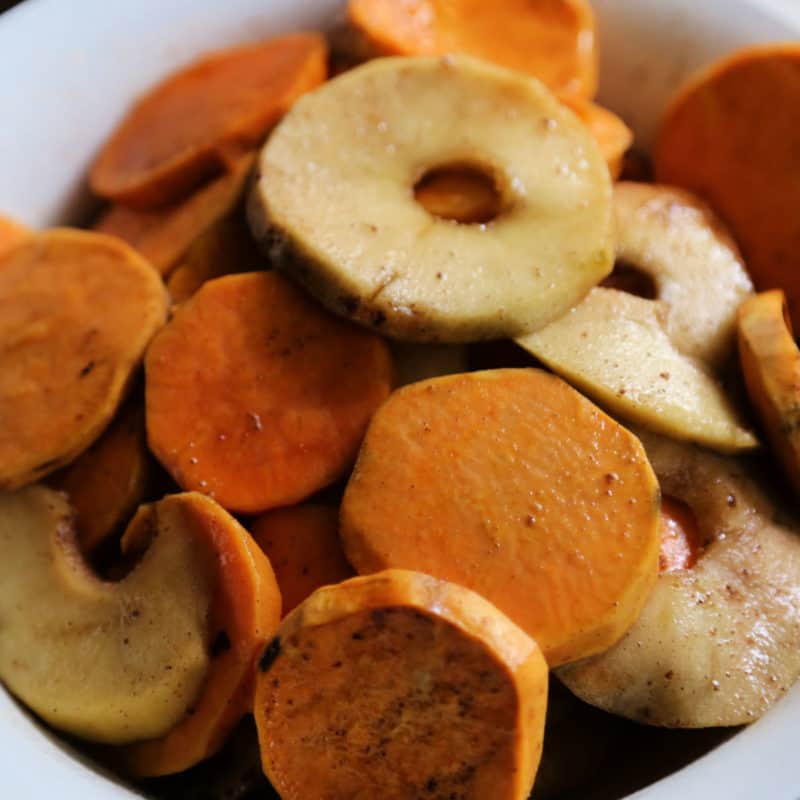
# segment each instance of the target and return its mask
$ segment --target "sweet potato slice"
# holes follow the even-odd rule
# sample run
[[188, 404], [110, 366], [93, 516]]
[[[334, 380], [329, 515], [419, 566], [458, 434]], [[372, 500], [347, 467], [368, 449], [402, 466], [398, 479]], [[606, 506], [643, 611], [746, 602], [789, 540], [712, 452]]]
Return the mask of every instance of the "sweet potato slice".
[[134, 405], [124, 409], [98, 440], [75, 461], [62, 471], [52, 476], [50, 485], [65, 492], [76, 515], [76, 533], [81, 551], [88, 554], [119, 528], [143, 500], [148, 487], [151, 465], [146, 443], [143, 408]]
[[771, 290], [748, 298], [739, 309], [738, 324], [739, 353], [748, 394], [762, 424], [771, 446], [791, 484], [800, 492], [800, 352], [795, 341], [784, 294], [781, 290]]
[[22, 241], [30, 235], [31, 231], [25, 226], [8, 217], [0, 215], [0, 257], [5, 252]]
[[572, 96], [593, 98], [597, 87], [597, 60], [594, 17], [590, 5], [582, 0], [505, 0], [501, 3], [487, 3], [480, 0], [350, 0], [348, 10], [351, 23], [361, 35], [367, 50], [379, 55], [442, 55], [459, 52], [475, 56], [537, 77], [553, 90]]
[[348, 559], [361, 574], [393, 567], [418, 570], [477, 590], [537, 640], [551, 666], [609, 648], [634, 621], [655, 582], [658, 558], [659, 490], [639, 440], [558, 378], [536, 369], [504, 369], [443, 377], [409, 385], [395, 392], [374, 416], [346, 490], [341, 511], [340, 532]]
[[332, 316], [281, 277], [273, 273], [257, 272], [221, 277], [205, 284], [194, 297], [178, 308], [173, 319], [154, 340], [146, 357], [146, 408], [148, 439], [153, 452], [180, 485], [207, 493], [229, 509], [250, 513], [297, 502], [340, 477], [353, 462], [370, 416], [391, 390], [392, 366], [387, 347], [379, 337]]
[[673, 497], [663, 496], [661, 506], [661, 541], [659, 557], [659, 573], [670, 572], [692, 568], [702, 551], [702, 542], [696, 518], [688, 505]]
[[[182, 512], [195, 528], [204, 531], [214, 552], [214, 579], [212, 600], [207, 622], [210, 664], [198, 696], [181, 720], [163, 737], [131, 744], [113, 757], [128, 773], [140, 776], [164, 775], [182, 771], [216, 752], [241, 718], [251, 710], [256, 658], [280, 621], [281, 596], [269, 561], [238, 522], [212, 500], [196, 493], [167, 497], [162, 503], [183, 502]], [[133, 524], [123, 539], [123, 550], [138, 550], [148, 539], [148, 526]]]
[[233, 214], [214, 224], [193, 242], [167, 280], [167, 288], [174, 303], [178, 304], [188, 299], [208, 280], [232, 273], [264, 269], [264, 258], [260, 253], [250, 233], [243, 215]]
[[797, 132], [800, 127], [800, 43], [752, 47], [737, 52], [704, 70], [677, 94], [662, 121], [654, 153], [656, 179], [692, 189], [705, 198], [726, 221], [740, 247], [757, 290], [784, 288], [795, 328], [800, 327], [800, 220], [796, 211], [800, 204], [800, 160], [797, 156]]
[[256, 684], [255, 710], [264, 770], [284, 800], [367, 798], [444, 800], [455, 797], [525, 800], [532, 785], [541, 753], [547, 690], [547, 667], [535, 642], [486, 600], [467, 589], [414, 572], [391, 570], [318, 590], [284, 620], [263, 654]]
[[40, 478], [75, 458], [95, 440], [113, 417], [131, 375], [152, 335], [165, 321], [168, 295], [157, 273], [139, 254], [117, 239], [90, 232], [58, 229], [34, 235], [0, 259], [0, 488], [11, 489]]
[[338, 583], [356, 574], [345, 558], [338, 536], [338, 510], [330, 506], [307, 504], [298, 506], [275, 509], [260, 516], [253, 522], [251, 529], [253, 537], [270, 560], [281, 592], [283, 612], [285, 616], [319, 587]]
[[154, 88], [133, 107], [104, 147], [91, 169], [90, 186], [95, 193], [128, 205], [149, 208], [178, 200], [205, 179], [224, 170], [237, 154], [257, 146], [268, 131], [300, 95], [321, 83], [326, 77], [327, 48], [323, 36], [313, 33], [298, 33], [213, 53], [177, 72]]
[[236, 160], [226, 174], [214, 179], [177, 204], [163, 208], [149, 211], [133, 209], [116, 203], [99, 219], [93, 228], [99, 232], [117, 236], [133, 246], [163, 274], [168, 274], [183, 256], [198, 237], [233, 210], [241, 196], [254, 160], [254, 153], [249, 153]]

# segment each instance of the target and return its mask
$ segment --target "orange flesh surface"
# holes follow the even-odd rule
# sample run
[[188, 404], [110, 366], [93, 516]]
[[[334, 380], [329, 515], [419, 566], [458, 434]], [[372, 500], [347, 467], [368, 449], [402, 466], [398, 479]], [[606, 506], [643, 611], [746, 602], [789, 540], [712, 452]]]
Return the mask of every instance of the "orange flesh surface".
[[174, 74], [149, 92], [134, 106], [108, 141], [91, 169], [90, 186], [96, 194], [141, 208], [150, 208], [180, 199], [205, 179], [226, 169], [239, 154], [256, 146], [299, 96], [324, 82], [327, 72], [327, 49], [324, 38], [320, 34], [305, 33], [273, 38], [265, 42], [216, 52]]
[[659, 557], [659, 572], [669, 572], [692, 568], [696, 562], [702, 547], [701, 537], [695, 516], [688, 506], [675, 498], [664, 496], [661, 503], [661, 541]]
[[653, 158], [657, 180], [688, 188], [703, 196], [726, 221], [742, 251], [756, 289], [784, 288], [795, 328], [800, 324], [800, 207], [800, 160], [797, 156], [797, 133], [800, 128], [800, 44], [751, 47], [711, 66], [688, 84], [673, 101], [662, 123]]
[[146, 444], [143, 409], [136, 406], [125, 409], [98, 440], [64, 471], [53, 476], [50, 485], [67, 493], [70, 504], [76, 513], [76, 534], [82, 553], [89, 553], [111, 534], [131, 515], [144, 497], [147, 488], [150, 466]]
[[240, 157], [227, 173], [213, 180], [176, 205], [150, 211], [140, 211], [117, 204], [112, 206], [94, 226], [94, 230], [119, 237], [135, 248], [162, 274], [168, 274], [198, 237], [212, 225], [233, 210], [243, 191], [247, 177], [254, 160], [254, 154], [250, 153]]
[[396, 391], [373, 418], [341, 506], [340, 531], [347, 557], [361, 574], [392, 568], [415, 569], [471, 588], [491, 601], [537, 640], [551, 667], [601, 651], [618, 640], [636, 618], [656, 579], [658, 560], [659, 490], [639, 440], [558, 378], [535, 369], [505, 369], [443, 377], [414, 384]]
[[[198, 698], [183, 720], [163, 737], [127, 746], [116, 753], [121, 765], [129, 774], [146, 777], [169, 774], [185, 770], [214, 753], [244, 714], [251, 711], [255, 660], [265, 641], [272, 635], [280, 620], [281, 606], [280, 593], [268, 560], [237, 521], [216, 504], [199, 496], [198, 502], [187, 504], [184, 510], [193, 529], [204, 534], [215, 555], [216, 582], [209, 620], [211, 666]], [[141, 528], [130, 530], [123, 541], [123, 549], [136, 549], [149, 531]]]
[[465, 53], [536, 77], [552, 90], [566, 95], [587, 98], [593, 97], [597, 87], [597, 61], [594, 18], [590, 5], [582, 0], [507, 0], [490, 4], [482, 0], [350, 0], [348, 10], [351, 23], [380, 55], [445, 55], [453, 53]]
[[393, 570], [319, 590], [284, 621], [262, 657], [256, 685], [255, 712], [265, 772], [284, 800], [319, 798], [453, 798], [523, 800], [527, 797], [540, 759], [547, 690], [547, 667], [535, 643], [492, 606], [467, 590], [415, 573]]
[[167, 294], [156, 272], [131, 248], [113, 238], [83, 231], [56, 229], [32, 236], [0, 258], [0, 488], [12, 489], [42, 477], [75, 458], [95, 440], [113, 417], [131, 375], [153, 333], [165, 321]]
[[786, 304], [786, 298], [782, 290], [771, 290], [754, 296], [745, 301], [739, 309], [738, 322], [738, 338], [740, 359], [748, 394], [772, 447], [793, 487], [800, 492], [800, 352], [794, 338]]
[[8, 217], [0, 215], [0, 257], [5, 252], [20, 243], [31, 234], [31, 231], [25, 226]]
[[208, 282], [191, 299], [177, 309], [174, 318], [152, 342], [146, 357], [146, 411], [148, 439], [153, 452], [181, 486], [206, 493], [231, 510], [257, 512], [298, 502], [343, 475], [352, 464], [372, 412], [389, 395], [393, 371], [387, 346], [379, 337], [331, 315], [281, 277], [273, 273], [257, 272], [228, 276]]
[[322, 586], [338, 583], [354, 576], [355, 572], [345, 558], [338, 536], [338, 508], [309, 504], [272, 510], [260, 516], [253, 522], [251, 530], [254, 539], [270, 560], [281, 592], [284, 616], [291, 611], [314, 591]]

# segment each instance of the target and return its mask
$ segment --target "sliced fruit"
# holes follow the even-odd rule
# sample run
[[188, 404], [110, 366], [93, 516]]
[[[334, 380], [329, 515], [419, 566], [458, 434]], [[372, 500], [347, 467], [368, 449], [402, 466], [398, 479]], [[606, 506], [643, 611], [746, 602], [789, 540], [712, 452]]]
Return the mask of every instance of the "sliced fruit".
[[216, 223], [233, 211], [241, 196], [254, 161], [254, 154], [248, 153], [237, 159], [230, 167], [229, 171], [198, 189], [187, 198], [174, 205], [150, 211], [140, 211], [118, 204], [113, 205], [94, 226], [94, 230], [119, 237], [134, 247], [162, 274], [169, 274], [196, 239]]
[[[241, 525], [212, 500], [194, 493], [171, 496], [151, 507], [159, 515], [168, 504], [181, 504], [183, 516], [203, 534], [196, 546], [211, 548], [214, 566], [214, 594], [206, 621], [206, 644], [210, 661], [199, 693], [177, 723], [163, 737], [134, 743], [113, 754], [112, 760], [131, 775], [147, 777], [181, 772], [215, 753], [245, 714], [252, 710], [255, 669], [255, 662], [264, 644], [273, 633], [281, 617], [281, 595], [269, 561]], [[148, 543], [149, 532], [145, 526], [133, 524], [123, 539], [123, 551], [137, 550]]]
[[670, 188], [620, 182], [614, 190], [618, 225], [617, 258], [652, 279], [655, 298], [641, 298], [616, 289], [594, 288], [578, 306], [543, 330], [517, 340], [530, 353], [620, 416], [676, 438], [694, 441], [724, 452], [753, 448], [757, 442], [715, 375], [733, 351], [737, 307], [752, 289], [732, 241], [708, 209], [688, 193]]
[[0, 258], [0, 488], [11, 489], [36, 480], [74, 459], [94, 441], [111, 420], [152, 335], [166, 321], [167, 293], [157, 273], [140, 255], [124, 243], [104, 235], [77, 230], [59, 229], [33, 235]]
[[99, 439], [75, 461], [48, 481], [49, 485], [66, 493], [76, 516], [75, 523], [77, 538], [81, 553], [89, 553], [116, 531], [131, 515], [144, 498], [151, 472], [151, 465], [146, 442], [143, 408], [133, 405], [124, 409]]
[[193, 242], [167, 280], [167, 288], [174, 303], [179, 304], [188, 299], [208, 280], [232, 273], [261, 270], [265, 268], [264, 258], [258, 250], [245, 221], [240, 214], [234, 214], [221, 220], [210, 227]]
[[414, 572], [391, 570], [318, 590], [285, 619], [262, 656], [254, 701], [264, 770], [283, 799], [382, 797], [387, 799], [463, 797], [524, 800], [531, 789], [541, 753], [547, 694], [547, 667], [535, 642], [486, 600], [467, 589]]
[[90, 172], [90, 186], [95, 193], [133, 207], [151, 208], [174, 202], [184, 197], [205, 179], [226, 170], [241, 153], [255, 147], [298, 97], [321, 83], [326, 77], [327, 48], [323, 36], [313, 33], [298, 33], [212, 53], [174, 74], [155, 87], [134, 105], [101, 151]]
[[705, 198], [726, 221], [741, 249], [757, 289], [784, 288], [795, 328], [800, 326], [800, 222], [796, 210], [800, 205], [800, 161], [797, 157], [797, 132], [800, 127], [800, 43], [770, 44], [742, 49], [705, 68], [677, 93], [663, 119], [654, 151], [656, 179], [692, 189]]
[[187, 511], [186, 499], [171, 499], [141, 512], [132, 522], [132, 529], [153, 526], [154, 539], [136, 568], [120, 583], [101, 582], [86, 566], [75, 542], [72, 512], [64, 495], [37, 485], [12, 493], [0, 493], [0, 616], [4, 625], [0, 641], [0, 676], [10, 691], [54, 727], [88, 739], [117, 744], [160, 735], [175, 725], [197, 698], [209, 667], [207, 619], [213, 596], [213, 561], [207, 542], [209, 531], [200, 530]]
[[373, 417], [343, 500], [339, 529], [348, 560], [363, 574], [390, 568], [414, 569], [463, 585], [482, 594], [537, 640], [551, 666], [608, 648], [633, 623], [657, 577], [659, 497], [656, 481], [638, 440], [561, 380], [543, 371], [506, 369], [449, 376], [412, 384], [395, 392]]
[[271, 510], [261, 515], [253, 521], [251, 528], [253, 538], [270, 560], [281, 592], [283, 613], [287, 614], [320, 587], [340, 582], [354, 576], [355, 572], [345, 558], [338, 536], [338, 511], [337, 507], [312, 504], [307, 504]]
[[[535, 80], [462, 56], [443, 58], [391, 58], [372, 61], [334, 79], [296, 105], [270, 139], [260, 157], [260, 178], [250, 199], [250, 223], [277, 263], [334, 311], [400, 339], [450, 342], [521, 335], [546, 324], [568, 309], [611, 270], [613, 254], [611, 185], [604, 159], [585, 127]], [[492, 178], [502, 197], [502, 212], [488, 225], [457, 224], [432, 215], [414, 200], [413, 189], [426, 174], [447, 167], [471, 168]]]
[[750, 475], [750, 468], [741, 460], [720, 457], [687, 445], [643, 433], [642, 439], [664, 492], [689, 505], [704, 540], [704, 549], [693, 568], [662, 573], [638, 620], [619, 643], [603, 654], [559, 669], [558, 676], [577, 696], [601, 708], [644, 723], [672, 727], [700, 727], [736, 725], [753, 721], [786, 692], [800, 674], [800, 599], [796, 588], [800, 585], [800, 526], [776, 522], [777, 510]]
[[800, 490], [800, 352], [795, 341], [783, 290], [772, 290], [749, 298], [739, 309], [739, 352], [747, 390], [751, 401], [757, 412], [773, 451], [778, 457], [787, 476], [795, 488]]
[[342, 476], [354, 460], [371, 414], [390, 393], [393, 375], [389, 350], [380, 338], [331, 315], [277, 273], [255, 272], [210, 280], [191, 299], [179, 307], [170, 323], [155, 337], [146, 357], [146, 410], [148, 438], [152, 451], [182, 488], [203, 491], [231, 510], [252, 513], [298, 502]]
[[584, 0], [549, 0], [545, 2], [510, 0], [493, 4], [475, 0], [350, 0], [348, 7], [349, 20], [365, 41], [362, 49], [374, 55], [448, 55], [454, 53], [465, 53], [536, 77], [554, 91], [585, 98], [593, 97], [597, 88], [597, 60], [594, 16], [590, 5]]
[[27, 227], [8, 217], [0, 215], [0, 257], [6, 251], [21, 242], [29, 236], [32, 232]]

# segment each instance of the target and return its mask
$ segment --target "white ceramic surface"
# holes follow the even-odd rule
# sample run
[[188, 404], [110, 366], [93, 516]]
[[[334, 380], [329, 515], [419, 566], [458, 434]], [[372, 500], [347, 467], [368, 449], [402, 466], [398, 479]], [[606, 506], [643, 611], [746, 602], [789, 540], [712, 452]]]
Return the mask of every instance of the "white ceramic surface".
[[[287, 30], [330, 23], [341, 3], [336, 0], [29, 0], [0, 19], [0, 208], [32, 225], [51, 224], [77, 214], [85, 197], [81, 179], [95, 151], [134, 96], [158, 78], [202, 51]], [[642, 144], [649, 141], [659, 114], [670, 91], [694, 68], [745, 43], [800, 38], [800, 0], [593, 0], [600, 23], [601, 61], [601, 101], [622, 114], [634, 127]], [[634, 795], [637, 800], [799, 800], [800, 766], [797, 762], [797, 732], [800, 728], [800, 686], [761, 721], [685, 769]], [[59, 800], [115, 800], [136, 796], [79, 761], [65, 746], [41, 730], [0, 690], [0, 799], [35, 800], [58, 796]]]

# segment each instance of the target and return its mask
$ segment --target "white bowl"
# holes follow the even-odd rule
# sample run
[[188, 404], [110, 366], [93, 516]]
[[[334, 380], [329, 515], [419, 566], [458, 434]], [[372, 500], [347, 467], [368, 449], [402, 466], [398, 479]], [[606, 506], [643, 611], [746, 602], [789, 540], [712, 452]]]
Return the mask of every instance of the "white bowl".
[[[94, 153], [134, 97], [160, 77], [203, 51], [292, 29], [326, 27], [341, 8], [340, 0], [75, 0], [30, 0], [0, 17], [0, 210], [37, 227], [74, 217], [86, 197], [82, 179]], [[746, 43], [800, 38], [800, 9], [794, 0], [593, 0], [600, 24], [601, 68], [600, 100], [618, 112], [634, 127], [640, 142], [646, 146], [669, 93], [695, 68]], [[796, 800], [800, 795], [800, 770], [796, 763], [796, 739], [800, 721], [800, 685], [765, 718], [685, 769], [632, 796], [644, 800], [748, 800], [759, 796], [771, 800]], [[137, 796], [78, 757], [39, 727], [0, 690], [0, 797], [19, 800], [58, 796], [60, 800], [114, 800]]]

